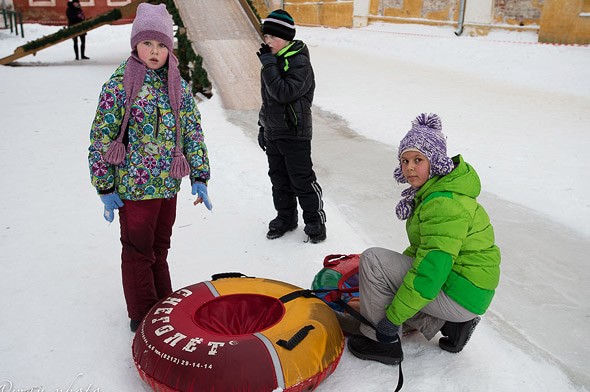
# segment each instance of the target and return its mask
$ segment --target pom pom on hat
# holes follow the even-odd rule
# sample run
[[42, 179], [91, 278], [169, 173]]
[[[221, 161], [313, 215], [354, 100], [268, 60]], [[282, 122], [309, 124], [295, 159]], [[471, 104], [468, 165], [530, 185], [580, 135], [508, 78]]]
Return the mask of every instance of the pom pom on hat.
[[132, 27], [131, 36], [131, 48], [134, 50], [138, 43], [145, 40], [157, 40], [163, 44], [172, 52], [174, 48], [173, 41], [173, 22], [172, 17], [168, 12], [164, 4], [153, 5], [148, 3], [140, 3], [137, 9], [136, 14]]
[[283, 39], [287, 41], [292, 41], [296, 35], [295, 22], [289, 13], [281, 9], [270, 12], [267, 18], [263, 20], [262, 29], [263, 34], [269, 34]]
[[[412, 127], [401, 141], [398, 150], [398, 160], [405, 151], [417, 151], [425, 155], [430, 164], [430, 177], [437, 175], [442, 176], [448, 174], [455, 168], [452, 159], [447, 156], [447, 151], [446, 138], [442, 132], [442, 126], [441, 121], [438, 115], [422, 113], [412, 123]], [[408, 183], [402, 174], [401, 162], [394, 172], [394, 177], [398, 183]]]
[[[398, 150], [398, 159], [401, 159], [402, 154], [407, 151], [417, 151], [423, 154], [428, 160], [430, 164], [430, 178], [437, 175], [442, 176], [450, 173], [454, 168], [454, 163], [447, 155], [446, 137], [442, 134], [442, 126], [440, 118], [435, 114], [429, 114], [421, 113], [412, 123], [412, 127], [401, 141]], [[414, 206], [414, 198], [419, 188], [409, 187], [402, 192], [402, 198], [396, 206], [396, 214], [399, 219], [404, 220], [409, 218], [413, 212]], [[407, 183], [402, 171], [401, 160], [394, 172], [394, 177], [398, 183]]]

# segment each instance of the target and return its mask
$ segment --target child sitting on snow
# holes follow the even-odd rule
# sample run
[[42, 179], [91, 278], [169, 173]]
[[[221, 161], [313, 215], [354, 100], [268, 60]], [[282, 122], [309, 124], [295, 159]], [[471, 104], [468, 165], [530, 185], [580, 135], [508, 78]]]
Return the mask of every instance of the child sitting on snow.
[[414, 121], [411, 129], [401, 141], [398, 152], [399, 164], [393, 174], [398, 183], [409, 183], [410, 187], [401, 192], [403, 198], [396, 206], [398, 219], [407, 220], [406, 229], [410, 245], [402, 254], [382, 248], [371, 248], [362, 253], [359, 269], [360, 313], [376, 326], [376, 330], [366, 325], [360, 325], [361, 335], [352, 336], [348, 342], [349, 351], [358, 357], [393, 365], [401, 362], [403, 358], [399, 337], [402, 326], [416, 329], [430, 341], [440, 330], [443, 336], [438, 345], [444, 350], [455, 353], [463, 349], [480, 319], [490, 305], [499, 281], [500, 252], [494, 241], [494, 232], [486, 211], [475, 201], [482, 187], [476, 171], [458, 155], [452, 158], [447, 157], [446, 139], [438, 116], [422, 114]]

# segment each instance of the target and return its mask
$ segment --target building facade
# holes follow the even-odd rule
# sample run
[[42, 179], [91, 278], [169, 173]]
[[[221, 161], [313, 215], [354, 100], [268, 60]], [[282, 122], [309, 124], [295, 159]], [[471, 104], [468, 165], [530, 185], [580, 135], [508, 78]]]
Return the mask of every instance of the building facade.
[[374, 22], [403, 23], [415, 23], [435, 25], [450, 25], [457, 26], [457, 33], [473, 35], [485, 35], [493, 29], [528, 30], [536, 31], [539, 35], [539, 42], [571, 44], [590, 44], [590, 0], [478, 0], [474, 1], [458, 0], [278, 0], [252, 0], [260, 15], [266, 15], [268, 11], [277, 8], [283, 8], [292, 14], [300, 25], [320, 25], [330, 27], [362, 27]]
[[[67, 0], [9, 0], [14, 10], [22, 14], [24, 23], [36, 23], [54, 25], [67, 25], [67, 20], [65, 15], [67, 7]], [[80, 4], [87, 19], [110, 11], [114, 8], [121, 7], [130, 4], [133, 0], [80, 0]], [[127, 23], [131, 20], [122, 20], [121, 23]]]
[[[493, 29], [530, 30], [538, 33], [540, 42], [568, 44], [590, 44], [590, 0], [478, 0], [474, 1], [460, 0], [250, 0], [260, 16], [265, 17], [272, 9], [283, 8], [294, 16], [298, 24], [305, 25], [333, 27], [361, 27], [376, 22], [399, 23], [415, 23], [437, 25], [451, 25], [457, 27], [456, 34], [485, 35]], [[23, 22], [61, 25], [66, 24], [65, 12], [68, 0], [2, 0], [3, 4], [23, 14]], [[129, 4], [133, 0], [79, 0], [87, 18], [107, 12], [114, 8]], [[122, 23], [130, 22], [123, 19]]]

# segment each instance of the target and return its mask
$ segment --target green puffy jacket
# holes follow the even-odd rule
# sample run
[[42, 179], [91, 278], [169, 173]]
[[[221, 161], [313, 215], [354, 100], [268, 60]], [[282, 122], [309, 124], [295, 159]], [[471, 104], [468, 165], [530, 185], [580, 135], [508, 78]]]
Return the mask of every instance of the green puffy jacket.
[[[172, 159], [172, 151], [176, 144], [176, 132], [174, 115], [170, 105], [167, 80], [167, 66], [157, 70], [148, 69], [143, 85], [132, 105], [127, 132], [124, 142], [127, 146], [125, 160], [119, 165], [111, 165], [104, 160], [104, 156], [112, 140], [116, 139], [124, 116], [126, 95], [122, 85], [126, 62], [120, 65], [108, 81], [103, 85], [94, 121], [90, 132], [89, 163], [92, 184], [100, 194], [116, 191], [123, 200], [144, 200], [174, 197], [180, 188], [181, 180], [169, 176]], [[189, 164], [191, 181], [207, 182], [210, 176], [208, 155], [200, 122], [200, 114], [186, 82], [181, 80], [183, 90], [180, 113], [183, 152]]]
[[456, 168], [446, 176], [437, 176], [427, 181], [418, 191], [414, 199], [415, 209], [406, 223], [406, 228], [410, 244], [403, 254], [414, 258], [413, 266], [406, 275], [400, 288], [386, 311], [388, 319], [398, 325], [412, 317], [437, 296], [441, 290], [466, 309], [476, 314], [483, 314], [489, 306], [499, 281], [500, 269], [500, 250], [494, 243], [494, 233], [487, 212], [475, 201], [481, 190], [480, 180], [475, 170], [459, 155], [453, 158]]

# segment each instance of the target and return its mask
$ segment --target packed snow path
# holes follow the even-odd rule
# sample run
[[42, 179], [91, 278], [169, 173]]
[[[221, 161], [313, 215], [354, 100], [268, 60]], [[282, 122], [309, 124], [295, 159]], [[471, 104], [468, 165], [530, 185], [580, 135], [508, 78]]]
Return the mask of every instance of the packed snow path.
[[[590, 286], [578, 282], [590, 275], [590, 265], [579, 258], [590, 245], [588, 238], [545, 218], [536, 212], [484, 192], [480, 200], [491, 216], [503, 257], [501, 285], [487, 319], [513, 343], [560, 366], [577, 384], [590, 385], [590, 376], [585, 369], [590, 353], [590, 345], [584, 342], [589, 307], [584, 299], [590, 297]], [[349, 130], [345, 122], [316, 108], [314, 128], [314, 160], [319, 180], [328, 198], [335, 202], [350, 224], [366, 236], [365, 240], [374, 245], [402, 250], [406, 243], [405, 232], [393, 232], [394, 206], [402, 189], [394, 184], [392, 178], [395, 150], [388, 146], [362, 137]], [[259, 64], [255, 54], [261, 40], [236, 0], [215, 1], [195, 0], [177, 3], [195, 49], [203, 56], [206, 69], [231, 118], [255, 139], [257, 130], [256, 109], [260, 106], [259, 87]], [[532, 90], [526, 102], [520, 99], [527, 91], [509, 86], [491, 89], [480, 78], [448, 73], [439, 69], [405, 69], [406, 64], [386, 63], [380, 58], [366, 61], [381, 69], [388, 68], [411, 79], [427, 80], [431, 91], [440, 91], [441, 96], [453, 90], [459, 95], [484, 94], [490, 112], [503, 113], [507, 106], [526, 110], [526, 106], [543, 105], [543, 96]], [[339, 50], [316, 54], [331, 57], [334, 64], [343, 63], [356, 55]], [[312, 49], [312, 63], [316, 55]], [[554, 243], [564, 244], [559, 249]], [[438, 75], [429, 80], [428, 75]]]

